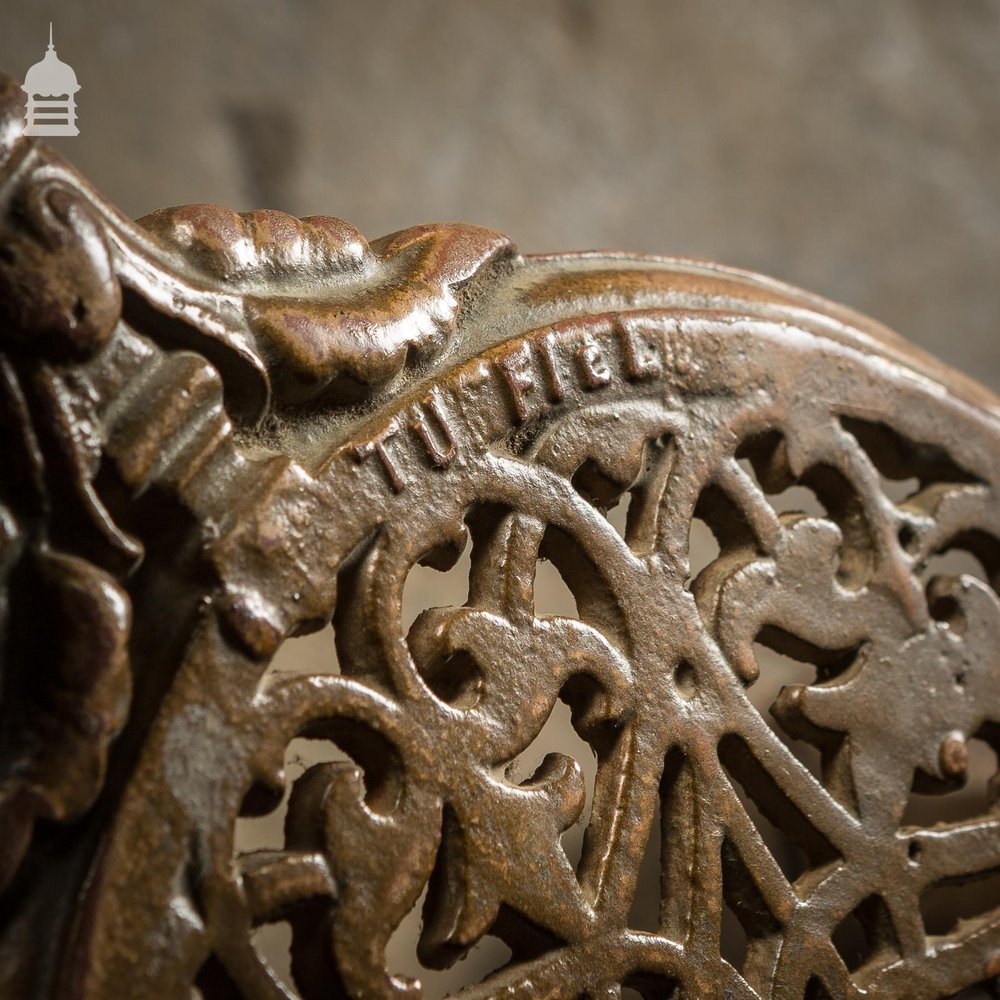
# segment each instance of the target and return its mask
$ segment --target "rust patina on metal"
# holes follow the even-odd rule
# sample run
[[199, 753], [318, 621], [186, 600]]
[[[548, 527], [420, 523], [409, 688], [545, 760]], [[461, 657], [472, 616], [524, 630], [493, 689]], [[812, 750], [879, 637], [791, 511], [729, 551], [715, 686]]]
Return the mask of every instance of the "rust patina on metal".
[[[0, 995], [12, 998], [418, 997], [421, 986], [386, 967], [386, 942], [425, 892], [419, 958], [429, 968], [449, 966], [490, 933], [513, 953], [469, 997], [617, 997], [625, 985], [647, 997], [937, 1000], [998, 974], [1000, 899], [973, 893], [948, 927], [927, 924], [926, 899], [944, 886], [980, 883], [1000, 867], [1000, 816], [990, 801], [972, 818], [914, 826], [905, 816], [913, 793], [946, 793], [964, 782], [970, 741], [1000, 741], [1000, 401], [869, 320], [771, 280], [699, 261], [606, 254], [521, 257], [503, 235], [462, 225], [418, 227], [369, 244], [345, 222], [191, 206], [128, 222], [51, 151], [21, 136], [16, 84], [0, 84], [0, 503]], [[587, 795], [579, 760], [554, 752], [523, 782], [511, 770], [562, 699], [598, 764], [581, 860], [571, 865], [560, 838], [581, 816]], [[466, 605], [428, 609], [404, 628], [402, 588], [416, 563], [445, 568], [472, 549]], [[282, 642], [332, 623], [340, 672], [312, 675], [268, 670]], [[804, 681], [783, 687], [767, 718], [751, 704], [762, 644], [800, 662]], [[576, 617], [536, 614], [533, 591], [539, 560], [552, 562], [574, 593]], [[282, 845], [244, 854], [233, 840], [237, 817], [266, 814], [287, 807]], [[286, 783], [286, 747], [297, 737], [332, 741], [350, 759], [318, 764]], [[255, 947], [255, 928], [280, 920], [292, 925], [290, 974], [278, 974]], [[644, 855], [660, 865], [658, 915], [641, 926], [631, 917]], [[720, 553], [694, 574], [688, 548], [694, 518], [712, 527]], [[932, 559], [957, 548], [977, 558], [981, 574], [935, 574]], [[781, 495], [794, 484], [816, 494], [819, 513], [789, 511]], [[723, 957], [722, 925], [735, 918], [746, 946]], [[838, 944], [842, 926], [857, 921], [855, 951]], [[623, 533], [607, 514], [628, 503]]]

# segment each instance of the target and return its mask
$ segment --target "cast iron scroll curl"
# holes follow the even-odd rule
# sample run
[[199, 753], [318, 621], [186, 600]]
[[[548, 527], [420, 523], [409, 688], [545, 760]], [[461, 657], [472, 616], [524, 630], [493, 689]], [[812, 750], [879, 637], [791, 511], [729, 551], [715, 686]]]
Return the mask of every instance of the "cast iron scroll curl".
[[[0, 987], [13, 998], [418, 996], [421, 986], [387, 966], [386, 943], [426, 888], [418, 956], [428, 968], [451, 966], [489, 933], [506, 941], [512, 957], [466, 995], [616, 997], [627, 986], [646, 996], [938, 1000], [998, 974], [1000, 906], [988, 877], [1000, 867], [1000, 823], [993, 794], [974, 817], [929, 824], [908, 820], [909, 797], [960, 787], [972, 741], [998, 746], [1000, 511], [996, 496], [1000, 403], [865, 318], [773, 281], [707, 263], [607, 254], [520, 258], [505, 238], [473, 227], [424, 227], [368, 244], [345, 222], [190, 206], [128, 223], [53, 154], [18, 137], [9, 83], [0, 117], [0, 232], [7, 453], [27, 470], [24, 488], [5, 486], [4, 585], [14, 608], [50, 566], [77, 628], [60, 630], [68, 650], [42, 691], [59, 709], [25, 712], [37, 734], [10, 724], [28, 644], [3, 646], [6, 745], [53, 755], [35, 786], [53, 799], [33, 843], [23, 824], [0, 917]], [[404, 628], [401, 595], [416, 563], [444, 568], [472, 549], [465, 606], [426, 609]], [[589, 794], [574, 756], [554, 752], [524, 781], [510, 768], [533, 744], [561, 698], [598, 765]], [[267, 668], [279, 645], [332, 622], [340, 674], [288, 675]], [[761, 713], [747, 695], [768, 678], [758, 645], [774, 647], [812, 671]], [[925, 899], [943, 886], [979, 882], [988, 892], [946, 928], [928, 921]], [[539, 561], [554, 563], [575, 597], [577, 616], [539, 614], [533, 593]], [[282, 842], [247, 853], [234, 838], [240, 817], [267, 815], [287, 803]], [[351, 759], [317, 764], [292, 783], [283, 764], [290, 741], [330, 741]], [[293, 927], [289, 975], [279, 974], [253, 944], [256, 927], [285, 920]], [[642, 923], [632, 914], [644, 856], [652, 850], [661, 871], [657, 916]], [[696, 573], [688, 543], [694, 519], [712, 527], [720, 553]], [[582, 859], [571, 864], [560, 839], [590, 796]], [[935, 572], [933, 559], [955, 549], [979, 559], [979, 575]], [[51, 738], [62, 711], [88, 722], [71, 748]], [[781, 495], [792, 484], [813, 491], [817, 510], [788, 509]], [[723, 946], [725, 911], [744, 928], [742, 955]], [[863, 947], [854, 955], [839, 942], [842, 924], [857, 919]], [[900, 496], [886, 484], [913, 478], [918, 485]], [[607, 514], [629, 505], [621, 533]]]

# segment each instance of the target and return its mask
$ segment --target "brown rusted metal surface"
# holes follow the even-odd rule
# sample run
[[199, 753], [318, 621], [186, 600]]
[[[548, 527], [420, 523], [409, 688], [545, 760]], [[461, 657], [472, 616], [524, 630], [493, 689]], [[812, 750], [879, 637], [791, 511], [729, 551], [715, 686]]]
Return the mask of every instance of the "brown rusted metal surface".
[[[191, 206], [128, 222], [53, 153], [19, 136], [15, 84], [0, 85], [0, 394], [5, 473], [0, 484], [0, 996], [18, 998], [418, 997], [422, 986], [389, 966], [386, 945], [415, 905], [423, 907], [418, 957], [428, 969], [454, 965], [487, 934], [504, 941], [511, 959], [466, 991], [470, 997], [643, 997], [937, 1000], [992, 981], [1000, 967], [1000, 821], [992, 790], [972, 816], [912, 812], [913, 799], [941, 803], [965, 781], [974, 747], [1000, 742], [1000, 401], [864, 317], [770, 280], [701, 262], [607, 254], [522, 258], [504, 236], [471, 226], [426, 226], [369, 243], [344, 222]], [[471, 551], [465, 604], [424, 609], [407, 627], [402, 590], [417, 564], [446, 569]], [[519, 770], [560, 700], [597, 766], [593, 789], [571, 753], [549, 753], [526, 778]], [[327, 672], [272, 670], [279, 646], [333, 623]], [[541, 562], [556, 567], [576, 600], [575, 616], [538, 612], [534, 582]], [[769, 679], [764, 647], [792, 659], [800, 674], [761, 712], [750, 698]], [[266, 850], [243, 851], [235, 833], [245, 818], [284, 813], [283, 834]], [[292, 930], [289, 970], [276, 969], [259, 949], [259, 927], [287, 922]], [[330, 752], [292, 782], [288, 747], [302, 737]], [[709, 525], [719, 552], [700, 567], [689, 556], [693, 522]], [[937, 557], [959, 549], [974, 556], [976, 572], [937, 572]], [[587, 825], [580, 861], [571, 861], [562, 835], [580, 821]], [[651, 860], [657, 905], [646, 915], [636, 907]], [[966, 885], [945, 917], [933, 895]]]

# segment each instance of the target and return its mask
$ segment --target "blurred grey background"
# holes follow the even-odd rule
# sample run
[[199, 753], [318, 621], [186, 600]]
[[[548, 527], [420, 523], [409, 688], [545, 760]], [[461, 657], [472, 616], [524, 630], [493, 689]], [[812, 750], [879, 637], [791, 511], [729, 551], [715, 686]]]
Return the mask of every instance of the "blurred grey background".
[[130, 0], [7, 1], [0, 16], [0, 66], [19, 77], [43, 54], [51, 18], [58, 53], [77, 70], [80, 137], [54, 141], [107, 196], [133, 217], [165, 205], [202, 201], [344, 217], [372, 237], [422, 221], [463, 220], [506, 230], [525, 252], [606, 248], [704, 256], [770, 273], [866, 311], [1000, 390], [1000, 0], [462, 0], [224, 0], [217, 2]]
[[[703, 256], [772, 274], [866, 311], [1000, 391], [1000, 0], [424, 0], [226, 0], [210, 5], [189, 0], [55, 0], [45, 3], [7, 1], [0, 15], [0, 67], [20, 78], [44, 53], [51, 18], [58, 53], [79, 75], [79, 138], [52, 141], [104, 194], [131, 216], [191, 200], [341, 216], [372, 237], [419, 222], [461, 220], [509, 232], [525, 252], [602, 248]], [[428, 974], [412, 954], [420, 913], [416, 909], [391, 942], [392, 970], [422, 977], [435, 998], [504, 961], [504, 946], [489, 938], [455, 971]], [[405, 597], [407, 622], [422, 608], [465, 601], [468, 555], [450, 575], [415, 569]], [[525, 759], [526, 774], [551, 749], [578, 755], [592, 785], [594, 762], [559, 709]], [[273, 669], [337, 670], [330, 629], [282, 648]], [[766, 679], [751, 692], [762, 711], [801, 668], [761, 649]], [[976, 787], [946, 805], [964, 812], [986, 809], [985, 781], [997, 763], [984, 744], [973, 764]], [[276, 815], [239, 822], [242, 847], [279, 845], [282, 807]], [[576, 615], [571, 599], [543, 562], [538, 581], [546, 613]], [[259, 942], [279, 972], [287, 974], [288, 925], [267, 925]], [[316, 757], [296, 740], [287, 757], [291, 777]], [[651, 857], [640, 907], [656, 906], [656, 859]], [[567, 852], [578, 854], [583, 822], [567, 834]], [[711, 556], [707, 532], [691, 544]]]

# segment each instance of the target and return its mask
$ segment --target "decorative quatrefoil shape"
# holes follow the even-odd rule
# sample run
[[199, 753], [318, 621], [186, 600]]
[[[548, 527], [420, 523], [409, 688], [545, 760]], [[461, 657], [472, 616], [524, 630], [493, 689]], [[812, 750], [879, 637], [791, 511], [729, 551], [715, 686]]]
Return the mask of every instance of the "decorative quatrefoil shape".
[[[1000, 836], [995, 753], [1000, 744], [1000, 401], [866, 318], [770, 280], [703, 262], [609, 254], [520, 257], [505, 237], [469, 226], [420, 227], [369, 244], [346, 222], [191, 206], [128, 222], [51, 152], [18, 134], [15, 84], [0, 85], [0, 445], [9, 470], [0, 483], [0, 991], [10, 998], [418, 998], [486, 940], [500, 941], [506, 957], [460, 984], [468, 998], [668, 996], [685, 1000], [936, 1000], [993, 989], [1000, 970]], [[460, 576], [461, 598], [433, 598], [411, 615], [408, 581], [431, 570]], [[556, 614], [546, 610], [542, 580], [556, 572], [572, 597]], [[405, 972], [398, 961], [401, 926], [417, 928]], [[287, 956], [261, 943], [277, 927], [289, 942]], [[310, 632], [318, 664], [291, 656]], [[269, 831], [252, 849], [246, 831]]]

